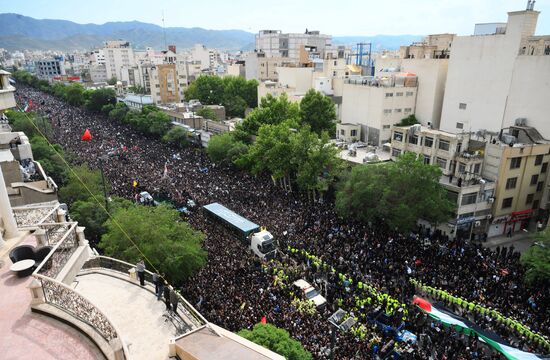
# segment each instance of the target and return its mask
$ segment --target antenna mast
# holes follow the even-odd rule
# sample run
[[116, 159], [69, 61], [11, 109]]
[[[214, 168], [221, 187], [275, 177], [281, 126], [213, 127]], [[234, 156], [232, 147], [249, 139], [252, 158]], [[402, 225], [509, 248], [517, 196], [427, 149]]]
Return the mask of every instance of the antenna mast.
[[164, 10], [162, 10], [162, 17], [163, 29], [164, 45], [164, 50], [168, 49], [167, 48], [166, 38], [165, 23], [164, 14]]

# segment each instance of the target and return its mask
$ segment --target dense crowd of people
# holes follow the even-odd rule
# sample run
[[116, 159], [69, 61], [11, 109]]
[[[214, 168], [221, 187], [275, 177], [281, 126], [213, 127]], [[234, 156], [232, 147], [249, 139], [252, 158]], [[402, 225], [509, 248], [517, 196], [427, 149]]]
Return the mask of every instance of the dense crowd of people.
[[[59, 99], [29, 87], [19, 86], [16, 95], [19, 105], [23, 107], [31, 100], [35, 111], [48, 115], [54, 129], [52, 142], [58, 143], [74, 156], [76, 162], [88, 162], [91, 167], [99, 168], [101, 158], [114, 195], [135, 199], [134, 181], [153, 195], [169, 198], [179, 207], [191, 198], [200, 206], [218, 202], [268, 229], [278, 241], [282, 254], [280, 260], [267, 266], [248, 254], [243, 245], [222, 228], [211, 224], [198, 209], [192, 212], [188, 222], [207, 235], [204, 246], [208, 252], [208, 264], [182, 286], [183, 295], [199, 309], [208, 320], [234, 331], [251, 327], [265, 316], [269, 322], [286, 329], [317, 358], [327, 358], [331, 347], [331, 326], [327, 321], [328, 316], [339, 307], [351, 312], [366, 331], [338, 333], [335, 359], [388, 358], [398, 350], [406, 359], [500, 359], [501, 355], [494, 352], [473, 337], [465, 336], [431, 321], [409, 304], [417, 290], [408, 279], [413, 278], [461, 297], [497, 309], [504, 315], [519, 320], [544, 336], [550, 335], [550, 293], [548, 288], [530, 289], [523, 282], [524, 269], [519, 262], [519, 255], [511, 249], [492, 251], [477, 244], [450, 239], [446, 234], [421, 228], [410, 234], [400, 234], [380, 226], [370, 226], [339, 219], [331, 201], [313, 202], [275, 186], [269, 177], [255, 177], [231, 168], [217, 166], [210, 161], [203, 150], [193, 146], [177, 150], [156, 139], [146, 137], [125, 125], [110, 121], [106, 116], [68, 105]], [[291, 289], [278, 281], [277, 268], [281, 268], [293, 278], [303, 278], [316, 283], [328, 300], [329, 307], [312, 315], [300, 313], [292, 303]], [[393, 326], [406, 329], [417, 335], [416, 344], [395, 343], [393, 334], [376, 326], [374, 322], [387, 307], [387, 299], [373, 299], [356, 285], [369, 284], [404, 305], [391, 308], [390, 320]], [[501, 336], [514, 346], [527, 351], [540, 352], [546, 351], [490, 317], [465, 313], [478, 325]], [[290, 248], [307, 250], [337, 271], [312, 264], [307, 258], [292, 252]], [[88, 127], [93, 141], [83, 143], [81, 136]], [[343, 282], [339, 274], [348, 274]]]

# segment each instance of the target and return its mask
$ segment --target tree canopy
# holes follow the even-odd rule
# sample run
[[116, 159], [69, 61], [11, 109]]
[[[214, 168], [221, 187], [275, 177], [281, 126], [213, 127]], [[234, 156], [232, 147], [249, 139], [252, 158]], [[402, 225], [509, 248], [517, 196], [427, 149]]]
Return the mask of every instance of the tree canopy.
[[521, 257], [521, 261], [527, 269], [525, 276], [525, 281], [529, 284], [535, 286], [548, 286], [550, 283], [550, 227], [546, 227], [548, 228], [536, 236], [537, 240], [534, 245], [529, 248]]
[[184, 128], [180, 126], [173, 126], [162, 138], [163, 141], [176, 146], [182, 148], [188, 145], [189, 141], [189, 132]]
[[[67, 203], [69, 206], [75, 202], [81, 200], [86, 200], [91, 197], [92, 194], [97, 197], [103, 198], [103, 184], [101, 174], [99, 170], [94, 170], [90, 169], [87, 163], [72, 168], [73, 171], [68, 173], [68, 178], [66, 184], [59, 189], [59, 197], [61, 201]], [[107, 194], [110, 190], [110, 186], [108, 182], [106, 182]]]
[[248, 151], [248, 146], [244, 143], [236, 139], [233, 133], [227, 132], [211, 137], [208, 143], [207, 152], [213, 162], [221, 164], [232, 164], [240, 158], [244, 154]]
[[200, 109], [195, 113], [200, 116], [204, 118], [216, 121], [219, 120], [214, 110], [213, 110], [209, 108], [205, 107]]
[[401, 120], [396, 126], [409, 126], [417, 124], [419, 124], [419, 122], [416, 117], [415, 114], [412, 114], [402, 119]]
[[226, 113], [230, 116], [235, 116], [244, 117], [246, 108], [254, 108], [257, 104], [257, 81], [253, 80], [248, 81], [241, 77], [231, 76], [226, 76], [222, 78], [215, 76], [202, 75], [190, 84], [184, 93], [186, 100], [197, 99], [204, 105], [223, 105], [226, 109]]
[[[195, 230], [187, 223], [179, 222], [180, 218], [178, 211], [163, 205], [152, 207], [132, 204], [125, 208], [123, 207], [116, 209], [113, 214], [114, 220], [107, 220], [106, 225], [107, 231], [101, 238], [99, 246], [106, 254], [135, 264], [142, 256], [136, 246], [142, 251], [146, 258], [146, 265], [152, 270], [151, 265], [160, 271], [166, 274], [166, 278], [172, 283], [179, 284], [200, 269], [206, 263], [206, 253], [201, 247], [204, 236], [201, 232]], [[119, 228], [118, 224], [123, 228], [124, 232]], [[128, 240], [127, 233], [132, 241]]]
[[256, 324], [251, 332], [251, 330], [244, 329], [238, 332], [239, 335], [253, 342], [277, 353], [283, 356], [288, 360], [311, 360], [312, 356], [302, 345], [301, 343], [291, 337], [287, 331], [270, 324]]
[[64, 156], [64, 152], [62, 148], [59, 144], [53, 144], [52, 146], [41, 136], [38, 135], [31, 138], [30, 142], [32, 147], [34, 159], [39, 162], [46, 174], [54, 180], [58, 186], [62, 186], [67, 180], [67, 168], [62, 158]]
[[84, 93], [87, 98], [85, 102], [85, 105], [88, 110], [95, 112], [100, 112], [103, 106], [109, 104], [116, 104], [116, 94], [114, 90], [106, 88], [94, 90], [89, 90]]
[[336, 209], [341, 216], [356, 219], [363, 222], [386, 223], [390, 228], [405, 232], [414, 229], [417, 219], [424, 219], [432, 223], [439, 223], [450, 218], [455, 206], [447, 197], [446, 190], [438, 183], [442, 172], [437, 166], [425, 164], [413, 153], [406, 153], [398, 158], [396, 162], [376, 165], [363, 165], [354, 167], [351, 172], [340, 182], [336, 197]]
[[300, 103], [300, 115], [302, 124], [310, 126], [312, 131], [321, 134], [324, 130], [330, 134], [334, 134], [336, 129], [336, 109], [334, 104], [330, 98], [319, 92], [314, 89], [310, 89], [302, 99]]

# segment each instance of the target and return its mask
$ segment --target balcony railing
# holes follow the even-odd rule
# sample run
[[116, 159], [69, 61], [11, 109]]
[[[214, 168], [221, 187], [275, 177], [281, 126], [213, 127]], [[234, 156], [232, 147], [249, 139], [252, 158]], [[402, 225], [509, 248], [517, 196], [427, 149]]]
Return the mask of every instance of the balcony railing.
[[58, 308], [92, 327], [108, 342], [119, 337], [115, 328], [108, 318], [96, 307], [87, 299], [76, 291], [64, 284], [46, 276], [35, 274], [34, 276], [41, 284], [44, 295], [45, 302]]
[[[82, 270], [87, 270], [98, 269], [118, 272], [122, 275], [128, 277], [130, 269], [135, 269], [135, 265], [113, 258], [102, 256], [97, 256], [87, 261], [82, 267]], [[184, 297], [177, 293], [179, 299], [178, 306], [178, 315], [182, 320], [190, 320], [196, 328], [207, 324], [208, 322]], [[153, 273], [146, 270], [145, 273], [145, 281], [154, 287], [153, 280]], [[179, 314], [179, 312], [185, 315], [185, 319]]]
[[53, 223], [57, 222], [57, 209], [59, 208], [59, 204], [54, 205], [48, 205], [28, 207], [16, 207], [12, 209], [16, 223], [18, 228], [33, 227], [39, 224], [44, 223]]
[[48, 255], [35, 271], [34, 274], [40, 274], [55, 279], [67, 263], [70, 258], [75, 252], [79, 245], [78, 238], [76, 232], [77, 222], [72, 223], [65, 223], [71, 226], [70, 227]]

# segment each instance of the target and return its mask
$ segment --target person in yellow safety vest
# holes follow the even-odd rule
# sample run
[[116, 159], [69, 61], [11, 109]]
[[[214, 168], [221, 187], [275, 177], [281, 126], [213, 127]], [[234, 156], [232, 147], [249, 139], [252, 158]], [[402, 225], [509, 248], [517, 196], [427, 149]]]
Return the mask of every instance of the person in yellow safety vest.
[[363, 283], [359, 281], [357, 285], [358, 289], [361, 289], [362, 291], [363, 287]]

